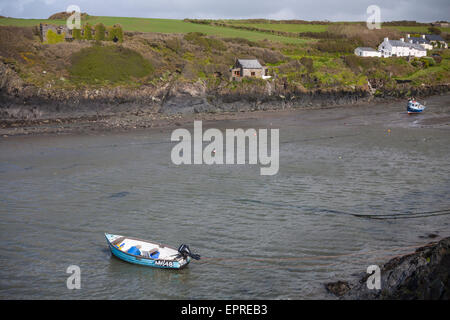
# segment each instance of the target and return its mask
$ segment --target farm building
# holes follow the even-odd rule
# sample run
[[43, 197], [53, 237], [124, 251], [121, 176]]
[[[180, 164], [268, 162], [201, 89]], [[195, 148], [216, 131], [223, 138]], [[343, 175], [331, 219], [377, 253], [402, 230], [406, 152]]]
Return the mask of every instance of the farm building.
[[383, 42], [380, 44], [378, 49], [383, 57], [391, 57], [395, 56], [399, 57], [406, 56], [422, 57], [427, 55], [427, 51], [421, 45], [409, 42], [405, 42], [403, 37], [399, 40], [390, 40], [386, 37]]
[[238, 80], [244, 77], [253, 77], [266, 79], [270, 77], [268, 75], [268, 71], [267, 67], [263, 67], [258, 60], [254, 59], [236, 59], [235, 63], [230, 70], [231, 74], [231, 80]]
[[355, 55], [363, 57], [381, 57], [381, 52], [369, 47], [357, 47], [354, 52], [355, 54]]

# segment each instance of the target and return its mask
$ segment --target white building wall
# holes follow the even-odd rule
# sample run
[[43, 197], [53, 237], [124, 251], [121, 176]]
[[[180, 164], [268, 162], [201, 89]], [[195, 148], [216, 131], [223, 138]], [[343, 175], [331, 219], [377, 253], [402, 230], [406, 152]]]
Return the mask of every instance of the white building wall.
[[385, 40], [380, 44], [378, 49], [383, 57], [389, 57], [393, 56], [402, 57], [409, 56], [422, 57], [427, 55], [426, 50], [420, 50], [406, 46], [392, 46], [387, 38], [385, 38]]
[[354, 52], [356, 54], [354, 55], [365, 57], [381, 57], [381, 53], [378, 51], [371, 51], [363, 50], [359, 48], [356, 48]]

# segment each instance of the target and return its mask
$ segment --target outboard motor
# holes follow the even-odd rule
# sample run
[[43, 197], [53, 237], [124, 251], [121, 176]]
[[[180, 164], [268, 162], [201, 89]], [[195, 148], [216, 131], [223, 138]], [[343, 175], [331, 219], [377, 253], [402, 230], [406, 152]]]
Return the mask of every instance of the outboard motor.
[[200, 260], [200, 255], [192, 253], [188, 245], [185, 244], [181, 244], [179, 248], [178, 247], [178, 251], [182, 257], [186, 259], [188, 256], [196, 260]]

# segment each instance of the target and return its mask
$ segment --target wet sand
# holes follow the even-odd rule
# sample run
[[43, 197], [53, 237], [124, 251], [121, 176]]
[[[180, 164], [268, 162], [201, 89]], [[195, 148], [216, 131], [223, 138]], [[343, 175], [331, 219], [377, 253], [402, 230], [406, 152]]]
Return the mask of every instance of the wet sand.
[[[389, 102], [373, 102], [347, 106], [319, 107], [308, 107], [292, 109], [264, 111], [213, 113], [205, 113], [182, 115], [168, 115], [152, 112], [144, 112], [123, 113], [107, 116], [93, 116], [77, 118], [45, 119], [30, 120], [0, 121], [0, 137], [5, 137], [21, 135], [85, 134], [94, 134], [102, 132], [123, 132], [154, 128], [159, 129], [171, 129], [181, 126], [189, 126], [195, 120], [202, 120], [207, 123], [211, 123], [236, 120], [241, 121], [272, 119], [284, 119], [304, 117], [306, 120], [315, 118], [316, 125], [321, 125], [319, 120], [323, 119], [324, 123], [328, 121], [346, 120], [346, 125], [361, 123], [358, 119], [353, 116], [353, 110], [359, 110], [363, 113], [373, 115], [375, 110], [376, 117], [375, 121], [379, 120], [391, 122], [400, 115], [405, 115], [405, 100], [394, 100]], [[416, 126], [428, 126], [445, 127], [450, 124], [450, 94], [429, 97], [425, 101], [428, 107], [423, 114], [410, 116], [406, 122], [410, 124], [411, 122]]]

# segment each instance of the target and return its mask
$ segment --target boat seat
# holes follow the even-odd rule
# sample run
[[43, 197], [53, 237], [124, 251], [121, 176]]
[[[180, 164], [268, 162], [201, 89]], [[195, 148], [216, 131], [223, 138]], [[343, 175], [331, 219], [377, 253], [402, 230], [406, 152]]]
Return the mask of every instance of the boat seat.
[[152, 255], [156, 253], [158, 253], [158, 248], [155, 248], [151, 249], [152, 250], [142, 252], [142, 254], [143, 256], [148, 258], [152, 258]]
[[125, 237], [123, 236], [121, 237], [120, 237], [112, 242], [113, 245], [117, 245], [125, 239]]

